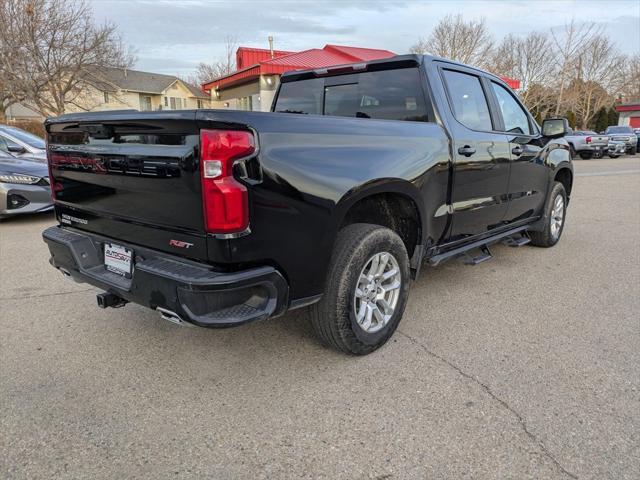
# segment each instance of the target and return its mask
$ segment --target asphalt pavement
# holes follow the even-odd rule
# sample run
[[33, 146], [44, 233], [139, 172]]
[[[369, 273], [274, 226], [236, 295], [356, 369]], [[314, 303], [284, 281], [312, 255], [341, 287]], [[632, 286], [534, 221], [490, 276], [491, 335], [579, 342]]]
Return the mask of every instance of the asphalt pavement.
[[50, 215], [11, 220], [0, 224], [0, 479], [198, 478], [227, 479], [325, 478], [329, 479], [482, 478], [637, 479], [640, 475], [640, 156], [575, 162], [577, 176], [562, 240], [554, 249], [495, 247], [493, 260], [471, 268], [456, 261], [425, 270], [413, 286], [405, 316], [392, 340], [376, 353], [360, 359], [324, 349], [315, 338], [303, 311], [233, 329], [213, 330], [180, 327], [161, 320], [156, 312], [131, 304], [119, 309], [98, 310], [93, 287], [71, 283], [49, 266], [47, 249], [39, 233], [54, 222]]

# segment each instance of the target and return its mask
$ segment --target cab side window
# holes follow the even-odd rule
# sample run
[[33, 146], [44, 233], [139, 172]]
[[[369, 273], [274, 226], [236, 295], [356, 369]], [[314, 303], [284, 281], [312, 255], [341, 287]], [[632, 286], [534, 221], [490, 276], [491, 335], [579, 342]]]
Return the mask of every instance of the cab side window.
[[470, 129], [484, 131], [492, 131], [493, 129], [488, 104], [479, 77], [461, 72], [450, 70], [444, 70], [443, 72], [453, 111], [455, 118], [461, 123]]
[[510, 133], [525, 134], [531, 134], [530, 124], [526, 112], [514, 98], [510, 92], [502, 86], [494, 82], [490, 82], [497, 99], [502, 115], [505, 127], [505, 131]]

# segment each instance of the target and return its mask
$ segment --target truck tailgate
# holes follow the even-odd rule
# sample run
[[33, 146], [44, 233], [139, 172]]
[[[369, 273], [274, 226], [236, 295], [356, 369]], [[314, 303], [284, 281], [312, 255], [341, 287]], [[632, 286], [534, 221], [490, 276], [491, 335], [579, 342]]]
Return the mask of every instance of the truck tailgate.
[[48, 154], [52, 187], [55, 193], [57, 218], [61, 223], [121, 240], [197, 259], [207, 259], [207, 244], [204, 228], [198, 155], [199, 137], [193, 111], [146, 114], [142, 112], [129, 112], [89, 115], [73, 115], [47, 121], [48, 141]]

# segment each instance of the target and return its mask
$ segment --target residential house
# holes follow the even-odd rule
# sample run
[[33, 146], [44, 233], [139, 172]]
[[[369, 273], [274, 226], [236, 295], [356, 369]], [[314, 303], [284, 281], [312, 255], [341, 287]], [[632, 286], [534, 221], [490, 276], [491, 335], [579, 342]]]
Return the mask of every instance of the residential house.
[[90, 111], [132, 109], [143, 111], [162, 110], [178, 110], [187, 109], [210, 108], [210, 96], [197, 87], [189, 84], [174, 76], [119, 68], [101, 68], [91, 74], [92, 78], [91, 85], [75, 111]]
[[[189, 84], [174, 76], [128, 69], [112, 68], [100, 68], [87, 74], [87, 81], [82, 90], [74, 99], [67, 104], [65, 113], [92, 111], [133, 109], [149, 111], [154, 110], [171, 110], [211, 108], [210, 94], [204, 92], [198, 87]], [[6, 115], [9, 120], [23, 120], [27, 119], [42, 120], [41, 116], [29, 108], [27, 103], [10, 106], [6, 111]]]

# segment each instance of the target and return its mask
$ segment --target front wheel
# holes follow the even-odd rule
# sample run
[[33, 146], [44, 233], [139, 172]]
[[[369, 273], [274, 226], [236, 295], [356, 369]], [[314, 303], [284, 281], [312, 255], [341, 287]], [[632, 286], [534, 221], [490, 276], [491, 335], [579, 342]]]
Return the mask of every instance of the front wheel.
[[637, 147], [632, 147], [630, 150], [629, 154], [632, 155], [636, 155], [637, 153]]
[[352, 224], [339, 231], [328, 272], [323, 299], [312, 306], [310, 311], [312, 327], [326, 345], [349, 354], [364, 355], [372, 352], [387, 342], [396, 329], [403, 315], [409, 290], [409, 261], [406, 248], [400, 237], [390, 229], [370, 224]]
[[621, 155], [612, 154], [608, 154], [609, 158], [610, 158], [614, 159], [619, 157]]
[[563, 184], [559, 182], [555, 182], [549, 196], [549, 200], [545, 208], [544, 223], [544, 229], [539, 232], [529, 232], [532, 244], [541, 247], [551, 247], [558, 243], [563, 231], [566, 216], [567, 200], [566, 192]]

